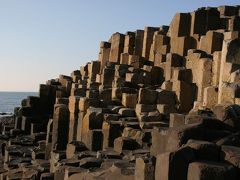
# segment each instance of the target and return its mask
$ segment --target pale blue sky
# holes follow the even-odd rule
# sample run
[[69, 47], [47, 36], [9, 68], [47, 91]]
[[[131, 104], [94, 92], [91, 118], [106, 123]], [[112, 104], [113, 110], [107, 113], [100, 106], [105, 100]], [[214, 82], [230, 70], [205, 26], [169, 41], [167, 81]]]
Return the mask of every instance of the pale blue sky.
[[168, 25], [172, 18], [176, 12], [189, 12], [203, 6], [235, 5], [240, 4], [240, 0], [169, 0], [167, 1], [155, 0], [56, 0], [0, 0], [0, 91], [37, 91], [40, 83], [45, 83], [46, 80], [58, 77], [59, 73], [69, 75], [73, 70], [77, 69], [88, 61], [97, 59], [98, 55], [100, 41], [104, 40], [108, 40], [112, 33], [117, 32], [125, 33], [130, 30], [142, 29], [146, 26], [153, 26]]

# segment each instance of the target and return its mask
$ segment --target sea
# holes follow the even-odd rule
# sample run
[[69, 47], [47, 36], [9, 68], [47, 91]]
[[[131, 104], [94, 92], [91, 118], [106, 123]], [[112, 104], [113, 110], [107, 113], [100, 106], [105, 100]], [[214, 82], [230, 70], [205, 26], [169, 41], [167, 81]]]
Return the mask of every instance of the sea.
[[36, 92], [0, 92], [0, 116], [10, 115], [14, 112], [14, 108], [19, 106], [21, 105], [21, 101], [28, 96], [38, 96], [38, 93]]

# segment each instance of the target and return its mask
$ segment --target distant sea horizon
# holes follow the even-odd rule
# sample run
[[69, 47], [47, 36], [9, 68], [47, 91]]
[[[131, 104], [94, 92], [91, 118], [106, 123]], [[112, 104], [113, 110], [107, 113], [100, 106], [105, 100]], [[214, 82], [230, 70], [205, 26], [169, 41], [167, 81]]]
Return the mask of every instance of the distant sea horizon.
[[29, 96], [38, 96], [38, 92], [26, 92], [8, 91], [0, 91], [0, 114], [7, 113], [5, 114], [10, 114], [14, 112], [14, 108], [19, 106], [21, 105], [21, 101]]

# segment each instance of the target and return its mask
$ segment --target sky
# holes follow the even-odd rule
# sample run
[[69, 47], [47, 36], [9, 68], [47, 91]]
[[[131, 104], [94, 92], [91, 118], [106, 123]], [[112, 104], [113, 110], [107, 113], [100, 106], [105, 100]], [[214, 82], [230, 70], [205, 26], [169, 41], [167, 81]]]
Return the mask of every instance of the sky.
[[101, 41], [107, 41], [113, 33], [117, 32], [124, 33], [127, 31], [134, 31], [137, 29], [142, 29], [146, 26], [154, 26], [169, 25], [174, 14], [178, 12], [190, 12], [200, 7], [206, 6], [235, 5], [240, 4], [240, 0], [171, 0], [167, 1], [159, 0], [70, 0], [0, 0], [0, 91], [38, 91], [40, 83], [44, 83], [49, 79], [56, 78], [61, 74], [69, 75], [74, 70], [79, 69], [80, 66], [91, 60], [97, 60], [99, 51], [99, 45]]

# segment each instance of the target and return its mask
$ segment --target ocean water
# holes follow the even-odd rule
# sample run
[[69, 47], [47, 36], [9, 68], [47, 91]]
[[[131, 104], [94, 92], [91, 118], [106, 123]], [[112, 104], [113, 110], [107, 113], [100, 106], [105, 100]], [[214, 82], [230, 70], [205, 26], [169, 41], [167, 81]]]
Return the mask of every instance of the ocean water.
[[20, 106], [22, 99], [26, 98], [28, 96], [36, 96], [39, 94], [36, 92], [0, 92], [0, 114], [3, 113], [13, 113], [14, 109], [14, 107]]

